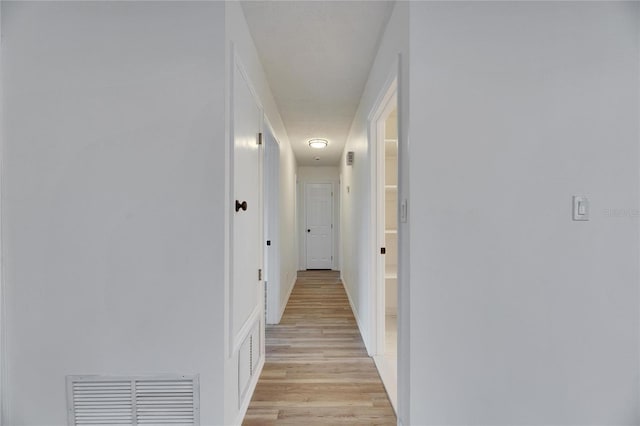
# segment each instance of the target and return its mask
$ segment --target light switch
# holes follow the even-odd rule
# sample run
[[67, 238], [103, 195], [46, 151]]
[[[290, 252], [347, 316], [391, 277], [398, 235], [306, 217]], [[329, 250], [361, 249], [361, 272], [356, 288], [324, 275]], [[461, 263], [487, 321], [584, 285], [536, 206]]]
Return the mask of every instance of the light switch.
[[573, 221], [589, 221], [589, 201], [586, 197], [582, 196], [573, 196]]
[[578, 215], [580, 216], [584, 216], [586, 213], [586, 207], [584, 201], [580, 201], [578, 204]]

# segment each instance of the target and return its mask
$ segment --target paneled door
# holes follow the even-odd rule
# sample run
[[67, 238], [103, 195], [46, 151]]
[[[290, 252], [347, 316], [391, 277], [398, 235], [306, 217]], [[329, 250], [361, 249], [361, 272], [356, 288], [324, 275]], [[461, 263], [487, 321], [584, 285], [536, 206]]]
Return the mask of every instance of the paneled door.
[[259, 295], [262, 248], [261, 224], [263, 219], [262, 215], [260, 195], [262, 179], [261, 172], [259, 136], [262, 119], [262, 111], [253, 94], [245, 76], [237, 65], [234, 72], [233, 96], [233, 153], [234, 157], [233, 168], [233, 248], [232, 303], [232, 330], [234, 338], [240, 338], [239, 332], [262, 301]]
[[305, 188], [306, 234], [306, 251], [307, 269], [331, 269], [333, 265], [332, 253], [333, 243], [333, 223], [332, 225], [333, 200], [332, 183], [306, 183]]

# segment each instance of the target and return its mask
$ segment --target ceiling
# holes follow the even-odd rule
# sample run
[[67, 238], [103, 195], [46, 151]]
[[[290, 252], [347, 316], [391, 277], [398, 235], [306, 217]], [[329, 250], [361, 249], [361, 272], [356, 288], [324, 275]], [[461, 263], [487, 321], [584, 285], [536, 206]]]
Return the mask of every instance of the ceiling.
[[[299, 166], [338, 165], [356, 111], [381, 38], [392, 11], [393, 1], [242, 1], [242, 7]], [[308, 147], [308, 140], [314, 138], [328, 139], [328, 147], [321, 150]]]

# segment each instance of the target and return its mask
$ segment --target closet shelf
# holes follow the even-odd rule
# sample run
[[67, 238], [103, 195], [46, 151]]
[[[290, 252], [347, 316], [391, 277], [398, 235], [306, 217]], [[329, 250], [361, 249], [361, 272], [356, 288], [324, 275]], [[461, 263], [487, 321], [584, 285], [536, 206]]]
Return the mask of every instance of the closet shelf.
[[385, 278], [388, 279], [397, 279], [397, 265], [385, 265]]
[[397, 229], [385, 229], [385, 234], [397, 234]]

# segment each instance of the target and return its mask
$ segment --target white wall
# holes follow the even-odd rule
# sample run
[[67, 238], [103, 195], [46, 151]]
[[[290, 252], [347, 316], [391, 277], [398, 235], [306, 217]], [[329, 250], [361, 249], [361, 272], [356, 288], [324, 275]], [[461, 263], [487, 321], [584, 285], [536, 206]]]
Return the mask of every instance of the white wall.
[[[581, 424], [616, 425], [639, 424], [638, 221], [639, 16], [637, 3], [579, 2], [411, 3], [410, 206], [411, 234], [411, 424], [434, 425], [574, 425]], [[591, 222], [571, 221], [571, 195], [587, 195], [591, 202]]]
[[[226, 242], [225, 211], [229, 203], [224, 184], [230, 171], [225, 163], [225, 116], [225, 76], [230, 68], [228, 46], [233, 40], [281, 145], [281, 223], [293, 224], [295, 207], [295, 159], [237, 3], [24, 3], [2, 2], [2, 49], [4, 98], [3, 161], [3, 251], [6, 295], [7, 382], [5, 424], [18, 425], [66, 424], [65, 376], [69, 374], [112, 374], [199, 373], [201, 386], [201, 420], [203, 425], [233, 423], [241, 413], [229, 389], [237, 385], [237, 377], [226, 378], [222, 370], [234, 363], [223, 353], [227, 348], [225, 295]], [[297, 240], [292, 226], [282, 225], [282, 286], [295, 282]]]
[[283, 313], [297, 277], [298, 263], [297, 223], [296, 210], [297, 199], [296, 188], [296, 174], [297, 164], [290, 144], [287, 139], [286, 143], [281, 142], [280, 159], [280, 259], [281, 263], [280, 278], [280, 303], [279, 312]]
[[201, 419], [204, 426], [223, 422], [223, 357], [224, 185], [224, 48], [224, 3], [93, 3], [69, 2], [35, 3], [2, 1], [2, 50], [4, 98], [2, 222], [8, 370], [4, 425], [66, 425], [65, 376], [69, 374], [111, 374], [199, 373], [201, 386]]
[[[365, 343], [370, 354], [375, 354], [375, 319], [373, 309], [375, 284], [372, 273], [374, 255], [379, 250], [375, 246], [375, 237], [372, 233], [372, 193], [375, 189], [375, 183], [371, 178], [371, 155], [375, 155], [375, 149], [370, 148], [368, 138], [368, 117], [385, 91], [388, 79], [400, 69], [399, 80], [399, 115], [406, 111], [408, 99], [408, 74], [408, 19], [409, 8], [407, 2], [397, 2], [388, 23], [350, 131], [341, 163], [342, 231], [342, 277]], [[398, 411], [399, 420], [406, 425], [406, 391], [409, 362], [407, 352], [408, 341], [404, 339], [405, 347], [398, 347], [400, 385], [398, 389], [399, 401]], [[409, 328], [406, 323], [408, 312], [408, 292], [402, 288], [402, 268], [408, 264], [408, 257], [403, 256], [403, 248], [399, 245], [399, 296], [398, 321], [400, 326], [399, 339], [405, 338], [402, 334]], [[406, 159], [402, 156], [406, 147], [406, 123], [399, 118], [399, 195], [401, 199], [407, 191]], [[407, 240], [407, 224], [399, 223], [399, 238]], [[346, 166], [346, 155], [347, 151], [354, 151], [355, 157], [353, 166]]]
[[308, 183], [331, 183], [333, 187], [333, 222], [334, 226], [333, 233], [333, 270], [339, 270], [340, 268], [340, 218], [340, 188], [339, 184], [340, 178], [340, 171], [339, 167], [324, 166], [305, 166], [297, 168], [298, 194], [298, 249], [298, 269], [303, 270], [307, 268], [306, 257], [306, 206], [305, 185]]
[[[295, 176], [296, 164], [288, 137], [280, 116], [251, 36], [241, 7], [238, 2], [226, 2], [226, 36], [227, 60], [230, 59], [231, 44], [241, 61], [272, 127], [280, 146], [280, 244], [281, 256], [280, 275], [281, 279], [279, 292], [284, 299], [282, 303], [286, 304], [286, 297], [295, 281], [297, 269], [295, 221]], [[242, 406], [239, 408], [237, 384], [237, 356], [226, 357], [225, 364], [225, 424], [235, 424], [241, 422], [248, 399], [241, 402]], [[229, 338], [224, 341], [229, 345]]]

